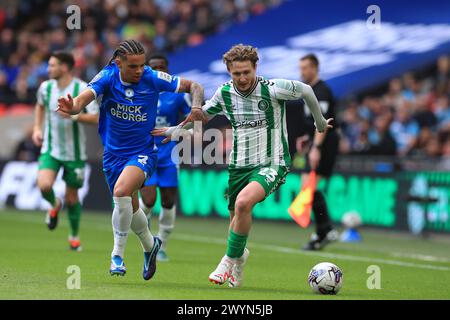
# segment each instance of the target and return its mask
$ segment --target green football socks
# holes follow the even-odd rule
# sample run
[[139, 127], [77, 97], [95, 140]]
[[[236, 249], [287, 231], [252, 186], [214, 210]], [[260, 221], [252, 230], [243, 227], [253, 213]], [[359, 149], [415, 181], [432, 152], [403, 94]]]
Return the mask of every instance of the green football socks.
[[248, 235], [240, 235], [236, 233], [232, 230], [230, 230], [230, 231], [227, 243], [227, 256], [231, 258], [238, 258], [242, 256], [244, 252], [244, 250], [246, 246]]
[[81, 205], [79, 202], [74, 205], [66, 207], [68, 208], [68, 215], [71, 232], [71, 236], [77, 237], [76, 236], [78, 235], [80, 223], [81, 215]]

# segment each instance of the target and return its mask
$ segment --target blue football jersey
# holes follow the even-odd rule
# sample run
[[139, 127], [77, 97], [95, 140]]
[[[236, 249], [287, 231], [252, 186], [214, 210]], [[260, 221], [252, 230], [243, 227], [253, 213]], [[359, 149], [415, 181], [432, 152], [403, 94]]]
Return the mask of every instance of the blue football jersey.
[[[191, 103], [189, 95], [185, 93], [162, 92], [159, 97], [156, 120], [156, 127], [168, 127], [177, 125], [180, 121], [179, 117], [180, 113], [186, 116], [191, 112]], [[172, 149], [176, 146], [176, 141], [171, 141], [165, 144], [162, 143], [165, 137], [155, 137], [155, 142], [158, 149], [158, 166], [163, 166], [172, 165], [171, 156]]]
[[96, 75], [88, 85], [97, 98], [101, 99], [98, 131], [102, 140], [105, 150], [119, 157], [126, 157], [141, 153], [152, 152], [155, 148], [154, 139], [150, 132], [155, 126], [158, 98], [161, 91], [177, 92], [180, 84], [180, 78], [163, 72], [155, 71], [145, 65], [144, 72], [138, 84], [122, 82], [118, 66], [113, 62]]

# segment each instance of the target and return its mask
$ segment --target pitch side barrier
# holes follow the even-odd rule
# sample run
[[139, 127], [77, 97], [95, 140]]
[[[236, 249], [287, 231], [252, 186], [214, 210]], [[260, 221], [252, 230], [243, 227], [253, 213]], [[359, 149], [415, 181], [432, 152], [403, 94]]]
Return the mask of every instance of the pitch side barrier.
[[[449, 217], [450, 207], [450, 171], [445, 160], [411, 159], [399, 161], [391, 158], [355, 157], [340, 157], [334, 174], [327, 180], [322, 180], [318, 186], [327, 197], [331, 217], [334, 222], [340, 222], [343, 215], [353, 210], [361, 216], [363, 225], [411, 231], [417, 234], [429, 231], [450, 232], [450, 221]], [[228, 219], [227, 201], [228, 173], [226, 167], [201, 166], [192, 167], [182, 166], [179, 175], [179, 196], [178, 215], [189, 217], [212, 217]], [[46, 210], [47, 206], [36, 185], [37, 163], [10, 161], [0, 161], [0, 207], [14, 207], [21, 210]], [[255, 206], [253, 214], [254, 219], [282, 221], [292, 221], [287, 209], [299, 191], [300, 185], [300, 173], [294, 167], [283, 185], [263, 202]], [[110, 212], [112, 207], [111, 198], [102, 171], [100, 162], [90, 162], [85, 171], [85, 183], [79, 194], [85, 209], [90, 210]], [[62, 196], [65, 189], [61, 171], [54, 187], [57, 195]], [[155, 208], [159, 208], [159, 196]]]

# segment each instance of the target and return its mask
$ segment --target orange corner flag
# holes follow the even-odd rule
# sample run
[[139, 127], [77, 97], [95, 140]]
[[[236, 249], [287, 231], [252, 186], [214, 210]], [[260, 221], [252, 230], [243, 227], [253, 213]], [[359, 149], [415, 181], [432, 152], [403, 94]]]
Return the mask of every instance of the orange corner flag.
[[291, 216], [302, 228], [306, 228], [310, 223], [310, 216], [315, 192], [317, 183], [316, 179], [316, 175], [315, 171], [311, 171], [306, 184], [302, 188], [301, 190], [288, 209], [288, 211]]

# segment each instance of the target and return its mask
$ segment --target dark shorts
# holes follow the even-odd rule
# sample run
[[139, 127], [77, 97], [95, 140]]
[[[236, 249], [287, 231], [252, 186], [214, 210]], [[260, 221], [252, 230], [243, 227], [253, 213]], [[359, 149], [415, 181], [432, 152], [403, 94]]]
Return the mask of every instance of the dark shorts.
[[[339, 149], [339, 136], [335, 131], [331, 131], [326, 137], [321, 149], [321, 157], [317, 168], [316, 173], [324, 177], [330, 177], [332, 173], [333, 169]], [[305, 166], [299, 169], [301, 173], [309, 173], [311, 170], [309, 162], [308, 154], [304, 155], [305, 159]]]

